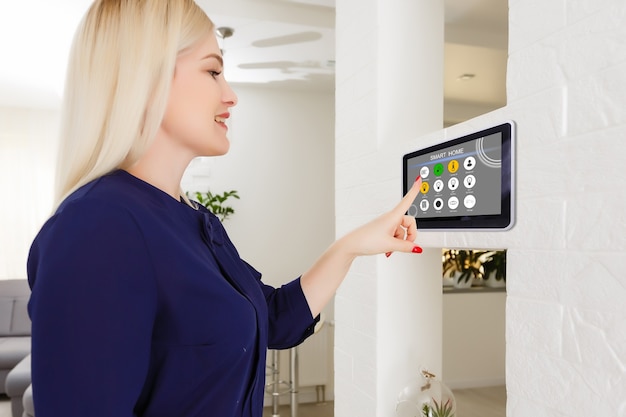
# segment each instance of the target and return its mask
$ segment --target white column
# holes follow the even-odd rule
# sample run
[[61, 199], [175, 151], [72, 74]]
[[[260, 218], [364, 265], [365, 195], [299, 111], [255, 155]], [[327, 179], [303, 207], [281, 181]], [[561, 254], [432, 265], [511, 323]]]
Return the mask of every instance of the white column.
[[431, 248], [418, 255], [408, 254], [392, 254], [393, 259], [380, 259], [378, 268], [377, 357], [377, 417], [393, 417], [398, 393], [411, 382], [421, 377], [420, 370], [427, 369], [441, 379], [442, 373], [442, 261], [441, 248]]
[[[341, 235], [377, 213], [394, 205], [401, 189], [401, 158], [390, 158], [391, 151], [412, 139], [443, 128], [443, 94], [444, 10], [442, 0], [336, 0], [337, 19], [336, 152], [336, 234]], [[335, 386], [335, 416], [340, 417], [394, 417], [397, 393], [408, 383], [418, 377], [421, 368], [426, 368], [441, 377], [442, 335], [441, 249], [432, 248], [419, 255], [395, 254], [389, 259], [382, 256], [357, 261], [336, 299]]]
[[443, 128], [443, 120], [444, 6], [442, 0], [378, 0], [378, 23], [377, 34], [378, 46], [378, 133], [381, 144], [402, 142]]

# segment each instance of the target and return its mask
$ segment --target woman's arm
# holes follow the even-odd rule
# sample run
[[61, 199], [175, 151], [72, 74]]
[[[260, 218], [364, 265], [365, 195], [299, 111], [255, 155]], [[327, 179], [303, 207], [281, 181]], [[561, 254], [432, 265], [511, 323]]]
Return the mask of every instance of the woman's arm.
[[305, 295], [313, 316], [317, 316], [333, 296], [345, 277], [354, 259], [358, 256], [394, 252], [421, 253], [421, 248], [413, 243], [417, 235], [417, 231], [415, 218], [405, 214], [419, 193], [422, 181], [419, 176], [410, 190], [394, 209], [376, 218], [370, 222], [356, 229], [335, 242], [327, 249], [310, 269], [302, 275], [301, 280], [302, 289]]

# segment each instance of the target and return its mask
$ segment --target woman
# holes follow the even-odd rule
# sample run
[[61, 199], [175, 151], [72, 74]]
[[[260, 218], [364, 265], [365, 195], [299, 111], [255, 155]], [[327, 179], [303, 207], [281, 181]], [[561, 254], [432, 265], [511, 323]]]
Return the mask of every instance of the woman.
[[294, 347], [311, 334], [319, 314], [343, 280], [355, 256], [397, 251], [422, 252], [413, 242], [416, 236], [415, 220], [404, 214], [418, 193], [420, 180], [394, 210], [338, 240], [299, 278], [277, 289], [262, 284], [259, 273], [240, 258], [216, 216], [185, 198], [178, 185], [189, 162], [195, 157], [223, 155], [229, 148], [225, 122], [238, 99], [224, 79], [222, 59], [211, 21], [192, 0], [98, 0], [90, 7], [77, 32], [70, 59], [62, 125], [62, 140], [57, 182], [57, 208], [33, 242], [27, 266], [32, 292], [29, 308], [32, 320], [32, 378], [36, 417], [59, 416], [221, 416], [262, 416], [266, 349]]

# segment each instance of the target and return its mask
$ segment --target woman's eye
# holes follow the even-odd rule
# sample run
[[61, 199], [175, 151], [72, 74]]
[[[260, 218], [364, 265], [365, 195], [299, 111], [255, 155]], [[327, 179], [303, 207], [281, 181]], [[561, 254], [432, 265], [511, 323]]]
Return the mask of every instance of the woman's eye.
[[211, 70], [207, 72], [214, 78], [217, 78], [220, 74], [221, 76], [221, 71], [217, 71]]

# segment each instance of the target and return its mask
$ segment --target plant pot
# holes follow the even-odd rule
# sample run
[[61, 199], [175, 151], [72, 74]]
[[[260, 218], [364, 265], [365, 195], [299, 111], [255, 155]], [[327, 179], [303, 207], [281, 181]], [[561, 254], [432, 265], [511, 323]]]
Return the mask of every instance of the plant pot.
[[454, 270], [450, 270], [443, 274], [442, 281], [443, 288], [444, 287], [450, 287], [454, 286], [455, 282], [454, 275], [455, 275], [455, 271]]
[[462, 276], [462, 273], [456, 272], [454, 276], [454, 287], [458, 289], [464, 289], [472, 287], [472, 286], [474, 282], [474, 278], [475, 277], [471, 276], [468, 278]]
[[485, 286], [491, 288], [502, 288], [506, 287], [506, 283], [505, 279], [503, 279], [497, 280], [495, 276], [496, 274], [495, 270], [493, 272], [488, 275], [484, 281]]
[[456, 400], [451, 390], [442, 382], [436, 379], [435, 376], [427, 371], [423, 371], [427, 375], [414, 381], [403, 389], [399, 394], [396, 405], [396, 417], [456, 417]]

